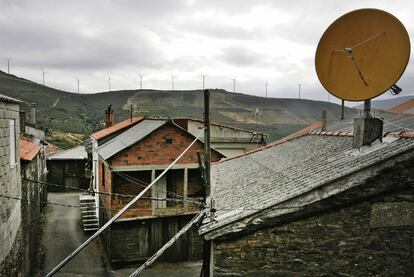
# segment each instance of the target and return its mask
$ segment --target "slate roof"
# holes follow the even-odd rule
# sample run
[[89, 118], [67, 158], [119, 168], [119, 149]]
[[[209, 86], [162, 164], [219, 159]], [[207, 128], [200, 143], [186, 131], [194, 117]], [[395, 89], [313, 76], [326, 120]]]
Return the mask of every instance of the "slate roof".
[[97, 152], [99, 156], [106, 160], [124, 149], [134, 144], [144, 138], [163, 125], [167, 122], [167, 120], [151, 119], [144, 119], [134, 126], [120, 134], [111, 140], [107, 142], [101, 146], [97, 148], [96, 152]]
[[17, 103], [22, 103], [22, 101], [8, 96], [1, 94], [0, 95], [0, 101], [5, 102], [19, 104]]
[[31, 139], [28, 138], [24, 136], [21, 136], [20, 139], [20, 158], [21, 160], [30, 161], [34, 159], [39, 152], [41, 148], [40, 146], [32, 142]]
[[116, 132], [124, 129], [141, 121], [145, 118], [143, 117], [133, 117], [132, 120], [129, 118], [118, 123], [113, 125], [113, 126], [106, 128], [92, 134], [91, 137], [95, 139], [95, 140], [99, 140], [108, 136]]
[[48, 157], [47, 159], [50, 160], [80, 160], [87, 159], [87, 152], [85, 151], [85, 147], [82, 145], [80, 145], [73, 148], [56, 153], [49, 156]]
[[237, 158], [214, 163], [211, 170], [212, 186], [212, 195], [215, 199], [216, 217], [217, 221], [203, 226], [202, 234], [211, 231], [263, 210], [277, 205], [308, 192], [381, 161], [391, 158], [407, 151], [414, 151], [414, 132], [399, 133], [404, 129], [396, 129], [394, 122], [399, 123], [400, 127], [413, 125], [413, 117], [395, 117], [383, 119], [388, 123], [385, 130], [398, 130], [385, 136], [382, 143], [377, 141], [371, 145], [356, 149], [352, 148], [353, 136], [347, 131], [352, 130], [352, 121], [336, 123], [336, 127], [341, 127], [344, 132], [321, 132], [313, 131], [309, 133], [291, 137], [267, 147], [262, 148]]

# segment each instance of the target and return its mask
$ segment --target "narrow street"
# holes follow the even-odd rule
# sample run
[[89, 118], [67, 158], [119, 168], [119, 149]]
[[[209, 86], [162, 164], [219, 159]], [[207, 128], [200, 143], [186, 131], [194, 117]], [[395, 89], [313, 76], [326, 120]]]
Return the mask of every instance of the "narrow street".
[[[81, 229], [80, 222], [80, 212], [78, 208], [67, 207], [52, 205], [48, 205], [43, 230], [43, 236], [42, 243], [44, 254], [44, 261], [41, 272], [38, 275], [43, 276], [48, 272], [88, 238]], [[60, 270], [55, 276], [129, 276], [138, 266], [113, 270], [108, 264], [101, 244], [97, 240], [93, 242]], [[199, 276], [201, 266], [201, 262], [197, 261], [177, 263], [155, 263], [152, 268], [144, 272], [141, 276], [151, 276], [158, 277], [169, 276], [176, 277]], [[79, 193], [48, 193], [48, 202], [58, 203], [72, 205], [79, 205]]]
[[[75, 208], [52, 205], [48, 205], [43, 231], [43, 236], [42, 243], [44, 251], [44, 261], [42, 275], [43, 276], [74, 250], [83, 242], [88, 238], [83, 232], [80, 226], [80, 212], [79, 208]], [[97, 242], [93, 241], [88, 247], [81, 252], [71, 261], [60, 270], [55, 276], [113, 276], [105, 266], [103, 250]], [[79, 193], [48, 193], [48, 202], [74, 205], [79, 205]]]

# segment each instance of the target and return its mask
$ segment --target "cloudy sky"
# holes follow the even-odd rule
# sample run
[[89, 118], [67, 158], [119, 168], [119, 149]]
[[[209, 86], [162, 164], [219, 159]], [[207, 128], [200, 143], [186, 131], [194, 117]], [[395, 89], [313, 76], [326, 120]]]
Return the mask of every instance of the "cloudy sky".
[[[236, 91], [261, 96], [265, 96], [265, 83], [268, 82], [268, 96], [273, 97], [294, 98], [298, 93], [298, 83], [302, 83], [302, 97], [310, 99], [328, 100], [328, 96], [318, 81], [314, 68], [314, 55], [319, 38], [332, 21], [343, 14], [354, 9], [369, 7], [384, 9], [398, 17], [414, 38], [414, 1], [349, 1], [315, 0], [311, 1], [231, 0], [118, 0], [73, 0], [69, 1], [41, 0], [14, 1], [0, 0], [0, 52], [3, 58], [11, 57], [11, 73], [42, 83], [42, 70], [46, 71], [46, 85], [73, 92], [77, 90], [77, 77], [80, 81], [81, 93], [108, 91], [108, 78], [111, 77], [112, 90], [131, 89], [139, 88], [139, 75], [143, 76], [143, 88], [171, 89], [171, 76], [175, 76], [174, 83], [175, 89], [197, 89], [202, 87], [202, 75], [206, 75], [205, 80], [206, 87], [233, 90], [233, 78], [236, 78]], [[404, 95], [414, 94], [414, 59], [411, 60], [405, 74], [398, 84], [404, 89]], [[7, 71], [7, 62], [2, 58], [1, 70]], [[382, 98], [392, 97], [386, 93]], [[336, 101], [331, 95], [330, 101]]]

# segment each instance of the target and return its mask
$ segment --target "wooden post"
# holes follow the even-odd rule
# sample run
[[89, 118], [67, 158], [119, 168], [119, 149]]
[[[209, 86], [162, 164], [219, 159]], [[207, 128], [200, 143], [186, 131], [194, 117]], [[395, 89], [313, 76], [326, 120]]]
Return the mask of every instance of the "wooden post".
[[[152, 200], [151, 205], [152, 211], [152, 215], [154, 215], [155, 211], [156, 204], [156, 200]], [[152, 169], [151, 172], [151, 181], [152, 183], [155, 179], [156, 175], [155, 169]], [[156, 185], [154, 185], [151, 189], [151, 197], [153, 197], [153, 199], [156, 195], [155, 190]]]
[[[211, 158], [210, 135], [210, 112], [209, 99], [210, 97], [209, 90], [204, 90], [204, 141], [204, 174], [205, 196], [205, 204], [210, 196], [211, 191], [210, 184], [210, 178]], [[211, 242], [203, 239], [203, 262], [201, 274], [202, 277], [210, 277], [210, 268], [211, 246]]]
[[322, 124], [321, 129], [322, 131], [326, 131], [327, 129], [327, 111], [323, 111], [322, 114]]
[[184, 199], [183, 206], [185, 211], [187, 211], [188, 207], [187, 197], [188, 193], [188, 167], [184, 168], [184, 175], [183, 192], [183, 201]]

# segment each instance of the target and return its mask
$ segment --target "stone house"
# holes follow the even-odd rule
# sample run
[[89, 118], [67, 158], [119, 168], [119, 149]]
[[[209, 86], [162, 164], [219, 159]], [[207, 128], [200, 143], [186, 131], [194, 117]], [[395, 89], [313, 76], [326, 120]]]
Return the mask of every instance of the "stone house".
[[[269, 135], [259, 132], [255, 132], [231, 126], [224, 125], [216, 123], [211, 123], [210, 129], [211, 137], [210, 139], [211, 143], [211, 147], [223, 154], [226, 157], [231, 157], [242, 154], [262, 146], [266, 145], [266, 139]], [[204, 123], [202, 120], [191, 118], [174, 118], [173, 121], [182, 128], [194, 135], [198, 134], [200, 129], [204, 127]]]
[[[47, 156], [48, 180], [49, 183], [61, 185], [67, 187], [72, 187], [84, 189], [88, 189], [90, 184], [90, 179], [86, 174], [86, 170], [88, 159], [88, 155], [85, 150], [85, 146], [81, 145], [69, 149], [54, 153]], [[62, 188], [50, 186], [48, 188], [49, 191], [66, 191], [65, 188]]]
[[[103, 240], [111, 263], [145, 261], [161, 247], [199, 211], [200, 207], [193, 203], [200, 203], [204, 195], [204, 190], [200, 176], [200, 171], [197, 151], [203, 151], [204, 146], [201, 141], [197, 141], [190, 149], [166, 175], [157, 182], [147, 194], [134, 205], [119, 219], [115, 222], [105, 234]], [[196, 137], [169, 120], [146, 118], [97, 148], [99, 174], [98, 179], [98, 192], [113, 193], [127, 195], [136, 195], [140, 192], [179, 156]], [[201, 240], [194, 231], [179, 239], [176, 244], [163, 255], [162, 259], [166, 261], [175, 261], [199, 258], [201, 249]], [[116, 196], [98, 194], [100, 201], [100, 224], [102, 225], [127, 203], [132, 199], [130, 197]], [[212, 150], [212, 160], [217, 161], [223, 157], [218, 151]], [[176, 201], [166, 201], [167, 199]]]
[[22, 235], [22, 225], [21, 202], [14, 199], [10, 199], [3, 197], [8, 196], [21, 197], [20, 163], [19, 159], [19, 136], [20, 132], [19, 111], [19, 105], [20, 101], [0, 94], [0, 189], [0, 195], [3, 195], [0, 199], [0, 275], [5, 276], [15, 276], [18, 274], [24, 273], [23, 268], [24, 262], [20, 252], [23, 246]]
[[[0, 239], [0, 276], [29, 276], [37, 262], [37, 255], [41, 233], [42, 214], [44, 206], [39, 203], [45, 201], [46, 192], [43, 186], [37, 183], [29, 182], [21, 179], [28, 179], [36, 181], [45, 181], [45, 164], [42, 139], [24, 133], [25, 129], [25, 123], [19, 115], [21, 101], [0, 94]], [[36, 129], [32, 127], [32, 131]]]
[[37, 259], [39, 250], [42, 231], [42, 222], [47, 200], [47, 187], [37, 182], [46, 182], [46, 170], [45, 147], [43, 142], [38, 141], [38, 138], [25, 134], [21, 134], [20, 139], [20, 157], [22, 185], [21, 192], [22, 198], [27, 199], [21, 207], [22, 221], [26, 226], [24, 234], [22, 238], [25, 246], [22, 254], [26, 263], [26, 272], [31, 272], [33, 268], [40, 262]]
[[214, 221], [206, 220], [199, 230], [205, 239], [210, 241], [212, 249], [210, 269], [213, 276], [414, 276], [414, 262], [412, 254], [414, 250], [414, 132], [407, 129], [414, 129], [414, 117], [399, 114], [377, 113], [384, 122], [384, 134], [370, 145], [354, 148], [352, 121], [339, 121], [329, 126], [329, 131], [311, 130], [238, 157], [220, 161], [212, 165], [212, 195], [217, 209]]

